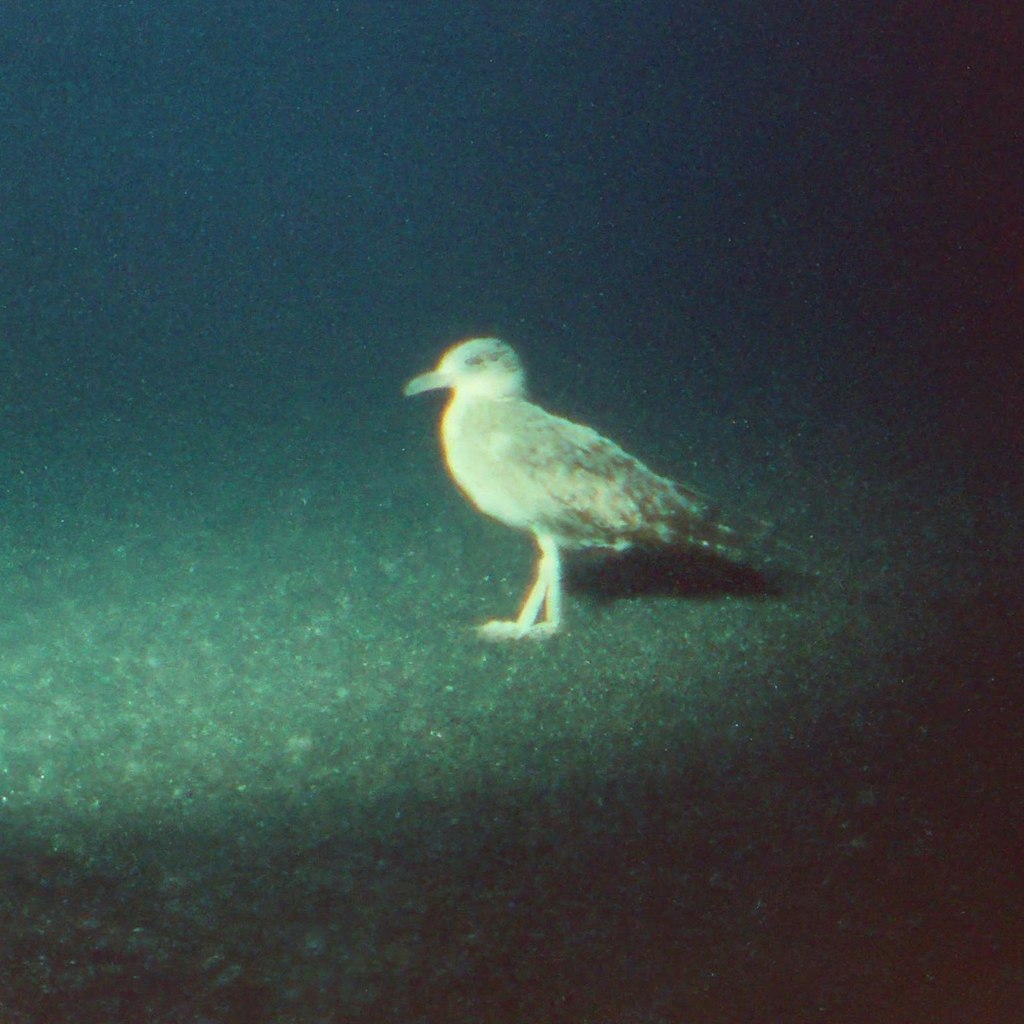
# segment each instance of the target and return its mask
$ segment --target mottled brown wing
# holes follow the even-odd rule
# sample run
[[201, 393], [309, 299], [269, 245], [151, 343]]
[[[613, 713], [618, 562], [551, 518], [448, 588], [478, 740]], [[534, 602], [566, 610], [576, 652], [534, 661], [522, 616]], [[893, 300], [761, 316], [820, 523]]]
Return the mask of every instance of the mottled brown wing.
[[585, 425], [559, 418], [531, 403], [506, 403], [491, 426], [495, 449], [507, 486], [514, 488], [531, 507], [531, 517], [538, 527], [566, 544], [585, 547], [623, 547], [636, 543], [689, 543], [705, 531], [711, 508], [705, 497], [658, 475], [615, 443]]

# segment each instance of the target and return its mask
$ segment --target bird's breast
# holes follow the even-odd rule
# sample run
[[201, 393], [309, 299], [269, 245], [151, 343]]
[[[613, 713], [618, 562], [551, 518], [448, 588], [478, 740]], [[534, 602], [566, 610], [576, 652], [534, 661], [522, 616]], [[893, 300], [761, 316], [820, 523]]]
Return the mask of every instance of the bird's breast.
[[532, 521], [531, 510], [514, 484], [515, 468], [509, 459], [516, 440], [501, 414], [501, 403], [461, 398], [456, 394], [447, 407], [441, 425], [442, 446], [450, 474], [468, 499], [482, 512], [514, 528], [529, 529]]

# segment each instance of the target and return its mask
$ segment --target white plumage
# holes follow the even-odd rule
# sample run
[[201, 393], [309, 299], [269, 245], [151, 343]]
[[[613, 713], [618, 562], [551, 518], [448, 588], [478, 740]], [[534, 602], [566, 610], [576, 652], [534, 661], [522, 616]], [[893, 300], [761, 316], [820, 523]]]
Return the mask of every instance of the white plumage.
[[559, 629], [561, 618], [561, 549], [598, 548], [621, 550], [636, 544], [694, 546], [719, 549], [738, 546], [739, 538], [702, 495], [661, 476], [591, 428], [554, 415], [527, 400], [524, 370], [512, 346], [496, 338], [475, 338], [449, 348], [434, 370], [413, 378], [403, 390], [406, 396], [445, 387], [453, 391], [441, 423], [442, 446], [450, 473], [464, 494], [479, 510], [512, 527], [532, 533], [540, 553], [536, 576], [516, 620], [492, 620], [479, 628], [480, 634], [493, 640], [549, 635]]

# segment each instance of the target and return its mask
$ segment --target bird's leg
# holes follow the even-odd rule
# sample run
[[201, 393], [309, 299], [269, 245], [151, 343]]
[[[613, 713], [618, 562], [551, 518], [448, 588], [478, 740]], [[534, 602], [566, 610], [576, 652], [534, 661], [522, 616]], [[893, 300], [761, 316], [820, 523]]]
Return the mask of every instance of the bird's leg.
[[[550, 538], [537, 536], [536, 540], [540, 551], [535, 578], [516, 620], [492, 620], [478, 627], [478, 634], [483, 638], [492, 640], [515, 639], [523, 637], [542, 637], [556, 632], [560, 624], [561, 600], [561, 559], [556, 545]], [[546, 618], [541, 622], [536, 622], [543, 605]]]
[[537, 542], [542, 554], [537, 576], [544, 574], [546, 581], [544, 600], [545, 620], [535, 629], [544, 629], [552, 634], [560, 629], [562, 598], [562, 567], [560, 553], [555, 543], [549, 538], [538, 537]]

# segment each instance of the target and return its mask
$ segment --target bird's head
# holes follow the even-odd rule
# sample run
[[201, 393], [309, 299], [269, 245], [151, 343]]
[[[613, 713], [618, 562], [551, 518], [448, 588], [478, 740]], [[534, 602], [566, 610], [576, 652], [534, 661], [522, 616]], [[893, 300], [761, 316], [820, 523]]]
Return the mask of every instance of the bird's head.
[[494, 399], [521, 397], [525, 394], [525, 373], [516, 352], [508, 343], [496, 338], [473, 338], [454, 345], [445, 352], [435, 369], [415, 377], [406, 384], [402, 394], [409, 396], [436, 389], [450, 388], [462, 394]]

